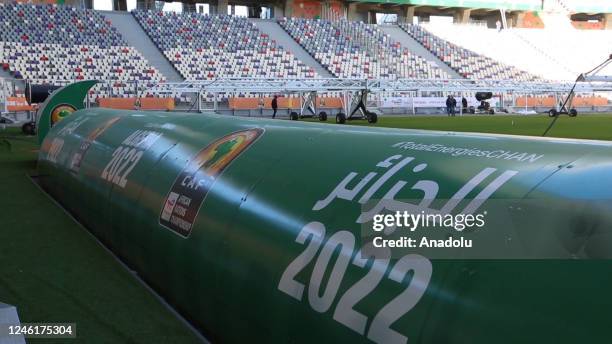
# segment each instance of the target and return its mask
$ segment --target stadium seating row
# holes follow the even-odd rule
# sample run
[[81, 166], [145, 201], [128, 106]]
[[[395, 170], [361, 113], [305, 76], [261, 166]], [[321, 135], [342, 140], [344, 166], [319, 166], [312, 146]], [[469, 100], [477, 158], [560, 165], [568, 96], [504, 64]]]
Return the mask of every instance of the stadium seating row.
[[437, 25], [429, 24], [422, 27], [439, 37], [499, 62], [512, 65], [548, 80], [575, 80], [579, 74], [590, 70], [603, 61], [609, 56], [612, 43], [612, 36], [609, 30], [598, 30], [554, 29], [510, 29], [500, 31], [472, 25]]
[[195, 13], [174, 13], [155, 11], [133, 11], [133, 14], [153, 41], [184, 78], [194, 80], [206, 80], [222, 77], [263, 77], [296, 78], [315, 77], [316, 73], [275, 41], [258, 30], [256, 26], [245, 18], [224, 15], [212, 16]]
[[299, 18], [284, 18], [278, 22], [299, 44], [336, 77], [347, 78], [381, 78], [385, 79], [406, 78], [420, 78], [424, 79], [439, 78], [447, 78], [448, 76], [443, 70], [405, 49], [397, 42], [392, 42], [390, 38], [374, 25], [369, 25], [362, 22], [350, 22], [343, 20], [335, 22], [317, 19], [315, 20]]
[[100, 79], [110, 81], [95, 88], [95, 96], [132, 96], [148, 86], [164, 80], [163, 76], [133, 47], [128, 46], [116, 29], [99, 12], [64, 6], [52, 5], [0, 4], [0, 63], [3, 69], [11, 73], [15, 78], [30, 80], [37, 83], [64, 84], [70, 81], [89, 79]]
[[456, 71], [463, 77], [471, 79], [484, 79], [507, 80], [534, 81], [539, 79], [537, 76], [518, 69], [512, 66], [503, 64], [490, 58], [459, 46], [434, 35], [422, 27], [417, 25], [401, 23], [400, 27], [437, 57]]
[[[144, 89], [165, 79], [134, 47], [128, 45], [117, 30], [100, 12], [56, 5], [0, 4], [0, 67], [18, 79], [26, 79], [41, 83], [62, 84], [75, 80], [97, 79], [106, 81], [95, 89], [95, 96], [133, 97], [141, 94]], [[585, 71], [609, 54], [612, 38], [607, 32], [570, 30], [562, 38], [546, 30], [513, 29], [502, 32], [470, 25], [451, 25], [445, 26], [400, 24], [401, 28], [441, 60], [465, 78], [486, 79], [540, 80], [539, 74], [548, 79], [571, 79], [576, 70]], [[160, 50], [185, 78], [191, 80], [208, 80], [220, 77], [253, 77], [298, 78], [318, 77], [314, 71], [245, 18], [222, 15], [211, 15], [136, 10], [133, 15]], [[351, 78], [413, 78], [428, 79], [449, 77], [443, 70], [394, 41], [377, 26], [358, 22], [295, 18], [283, 18], [278, 22], [303, 48], [336, 77]], [[561, 54], [547, 53], [571, 40], [573, 49], [567, 49]], [[247, 98], [257, 98], [261, 95], [241, 94]], [[330, 92], [331, 97], [341, 96]], [[501, 39], [503, 44], [494, 45]]]

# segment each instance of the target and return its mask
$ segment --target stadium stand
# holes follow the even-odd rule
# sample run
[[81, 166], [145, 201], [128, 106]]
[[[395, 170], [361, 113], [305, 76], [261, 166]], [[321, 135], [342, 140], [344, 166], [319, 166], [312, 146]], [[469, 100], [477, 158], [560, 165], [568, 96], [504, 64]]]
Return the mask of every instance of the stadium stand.
[[110, 96], [129, 97], [148, 86], [164, 80], [162, 75], [150, 65], [143, 56], [132, 47], [128, 46], [110, 23], [99, 12], [64, 6], [48, 5], [0, 4], [0, 24], [3, 28], [0, 32], [0, 61], [3, 69], [9, 71], [15, 78], [29, 80], [36, 83], [47, 83], [57, 85], [76, 80], [91, 79], [108, 80], [96, 89], [95, 96]]
[[585, 72], [597, 65], [609, 55], [609, 49], [612, 45], [612, 35], [606, 30], [577, 30], [573, 28], [567, 28], [563, 29], [555, 28], [532, 29], [518, 28], [509, 29], [498, 32], [494, 29], [472, 25], [431, 25], [423, 25], [429, 33], [494, 60], [515, 66], [530, 73], [538, 75], [550, 80], [574, 80], [580, 73]]
[[374, 25], [369, 25], [362, 22], [349, 22], [344, 20], [335, 22], [317, 19], [284, 18], [278, 22], [292, 37], [336, 77], [347, 78], [414, 78], [429, 79], [450, 77], [437, 66], [403, 48], [399, 42], [392, 42], [389, 37]]
[[[588, 71], [609, 56], [612, 45], [612, 34], [607, 30], [578, 30], [573, 27], [561, 32], [546, 28], [541, 30], [517, 29], [509, 30], [509, 34], [517, 36], [526, 43], [530, 50], [524, 49], [525, 54], [532, 57], [532, 62], [535, 58], [544, 60], [543, 75], [550, 79], [560, 79], [573, 80], [580, 74]], [[522, 60], [518, 60], [528, 65], [529, 61]], [[610, 74], [612, 70], [608, 69], [605, 73]]]
[[189, 80], [204, 80], [222, 77], [261, 77], [298, 78], [315, 77], [316, 73], [266, 34], [261, 33], [256, 26], [245, 18], [222, 15], [205, 15], [194, 13], [174, 13], [154, 11], [141, 11], [135, 10], [133, 14], [157, 46], [184, 77]]
[[[165, 79], [135, 48], [130, 46], [107, 18], [100, 12], [58, 5], [0, 4], [0, 67], [16, 78], [41, 83], [62, 84], [75, 80], [90, 79], [109, 80], [96, 89], [97, 96], [134, 98], [146, 88]], [[435, 56], [465, 78], [530, 81], [542, 78], [554, 80], [570, 80], [598, 63], [609, 54], [612, 38], [607, 30], [578, 30], [565, 28], [561, 36], [558, 29], [508, 29], [501, 32], [478, 25], [435, 25], [430, 23], [421, 25], [399, 24], [402, 29]], [[301, 78], [318, 77], [317, 73], [246, 18], [234, 16], [135, 10], [132, 14], [136, 21], [126, 15], [134, 24], [138, 23], [172, 65], [188, 80], [208, 80], [220, 77], [239, 77]], [[283, 18], [277, 22], [291, 37], [335, 77], [350, 78], [400, 78], [439, 79], [449, 78], [448, 74], [434, 63], [424, 59], [390, 36], [379, 26], [356, 21], [294, 18]], [[241, 93], [236, 96], [261, 96]], [[560, 52], [558, 47], [571, 47]], [[339, 95], [330, 93], [331, 98]]]
[[[513, 80], [528, 81], [538, 80], [537, 76], [509, 65], [504, 64], [493, 59], [457, 45], [439, 37], [426, 30], [422, 26], [402, 23], [400, 27], [404, 29], [407, 33], [435, 55], [465, 78], [478, 79]], [[463, 25], [448, 25], [452, 28]], [[451, 36], [462, 36], [456, 32]], [[469, 38], [479, 40], [478, 36]], [[495, 47], [489, 46], [489, 49], [495, 49]]]
[[[430, 33], [446, 41], [451, 41], [455, 44], [478, 54], [503, 63], [512, 65], [534, 74], [539, 75], [546, 79], [557, 80], [564, 80], [570, 78], [570, 72], [561, 68], [556, 61], [552, 61], [541, 54], [536, 54], [532, 47], [523, 39], [514, 33], [515, 30], [503, 30], [499, 33], [497, 30], [479, 26], [471, 25], [427, 25], [423, 27]], [[542, 29], [524, 29], [531, 31], [542, 31]]]

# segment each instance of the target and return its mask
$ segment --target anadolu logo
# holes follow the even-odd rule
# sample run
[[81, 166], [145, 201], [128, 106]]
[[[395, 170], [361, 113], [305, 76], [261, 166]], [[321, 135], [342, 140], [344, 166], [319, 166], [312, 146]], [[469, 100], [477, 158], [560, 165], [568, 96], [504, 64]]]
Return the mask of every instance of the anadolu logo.
[[51, 122], [51, 126], [54, 126], [55, 124], [71, 114], [76, 111], [77, 111], [76, 108], [70, 105], [66, 104], [62, 104], [55, 107], [51, 112], [50, 120]]
[[254, 128], [231, 133], [211, 143], [198, 152], [189, 162], [174, 182], [163, 203], [159, 219], [160, 224], [183, 237], [189, 237], [201, 205], [212, 186], [227, 166], [261, 136], [265, 130], [259, 128]]

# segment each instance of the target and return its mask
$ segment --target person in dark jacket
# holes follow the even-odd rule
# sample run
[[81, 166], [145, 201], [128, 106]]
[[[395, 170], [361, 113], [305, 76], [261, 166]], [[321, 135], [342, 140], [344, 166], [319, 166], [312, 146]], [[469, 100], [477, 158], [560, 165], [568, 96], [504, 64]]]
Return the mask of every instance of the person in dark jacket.
[[462, 111], [463, 113], [467, 113], [468, 111], [468, 103], [466, 98], [464, 97], [462, 97]]
[[450, 94], [448, 97], [447, 95], [446, 105], [447, 115], [451, 117], [452, 101]]
[[455, 100], [454, 96], [451, 96], [451, 115], [454, 116], [455, 116], [455, 111], [457, 103], [456, 98]]
[[273, 111], [273, 113], [272, 118], [274, 119], [276, 115], [278, 107], [278, 100], [277, 102], [278, 97], [279, 96], [275, 95], [272, 100], [271, 104]]

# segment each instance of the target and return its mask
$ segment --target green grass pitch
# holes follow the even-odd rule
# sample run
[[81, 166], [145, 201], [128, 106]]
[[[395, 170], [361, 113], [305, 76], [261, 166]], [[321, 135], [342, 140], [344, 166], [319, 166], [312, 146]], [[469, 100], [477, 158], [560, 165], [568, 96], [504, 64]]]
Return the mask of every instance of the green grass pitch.
[[[450, 131], [492, 133], [518, 135], [541, 136], [553, 119], [545, 115], [489, 115], [448, 117], [439, 115], [437, 116], [380, 116], [377, 124], [370, 124], [363, 120], [347, 121], [347, 124], [397, 128], [419, 129]], [[612, 140], [612, 115], [582, 115], [572, 118], [564, 115], [560, 116], [547, 136], [555, 137], [606, 140]], [[329, 116], [328, 122], [335, 122], [335, 117]]]
[[16, 130], [0, 131], [0, 253], [0, 302], [17, 306], [20, 322], [76, 322], [77, 339], [28, 339], [28, 343], [199, 343], [194, 334], [166, 308], [85, 231], [38, 189], [27, 174], [35, 172], [37, 148], [34, 137], [24, 137]]

